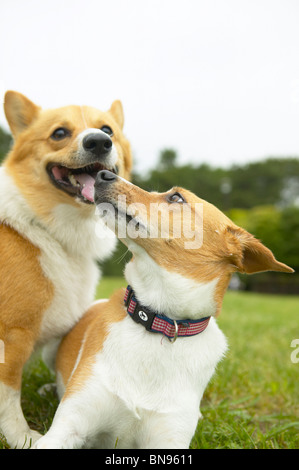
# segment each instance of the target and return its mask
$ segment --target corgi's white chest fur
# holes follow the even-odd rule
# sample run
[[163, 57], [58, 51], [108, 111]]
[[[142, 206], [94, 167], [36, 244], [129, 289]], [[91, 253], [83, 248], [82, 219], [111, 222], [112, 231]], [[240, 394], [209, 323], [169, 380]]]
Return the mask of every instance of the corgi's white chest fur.
[[[66, 333], [82, 315], [93, 301], [94, 291], [100, 275], [95, 260], [103, 255], [109, 255], [115, 246], [115, 236], [110, 233], [104, 241], [96, 235], [96, 221], [94, 217], [82, 217], [75, 207], [64, 205], [57, 206], [53, 214], [53, 223], [49, 226], [43, 225], [33, 212], [11, 178], [6, 172], [5, 167], [0, 167], [0, 219], [11, 226], [40, 249], [40, 256], [39, 261], [44, 274], [52, 283], [54, 290], [54, 294], [49, 307], [43, 313], [38, 342], [42, 343]], [[103, 227], [103, 231], [109, 230]]]
[[[39, 342], [44, 343], [50, 339], [66, 334], [74, 324], [88, 308], [94, 298], [95, 288], [99, 279], [99, 270], [93, 259], [81, 257], [74, 257], [52, 243], [45, 247], [40, 258], [40, 263], [43, 271], [51, 281], [54, 287], [54, 296], [50, 306], [44, 313], [39, 336]], [[55, 255], [53, 259], [53, 248]]]

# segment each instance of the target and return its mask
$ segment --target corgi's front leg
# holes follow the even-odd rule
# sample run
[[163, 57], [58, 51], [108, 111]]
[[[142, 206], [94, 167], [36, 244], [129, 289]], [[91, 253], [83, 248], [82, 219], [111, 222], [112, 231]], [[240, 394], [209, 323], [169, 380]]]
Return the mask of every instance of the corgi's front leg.
[[21, 383], [23, 366], [30, 356], [33, 349], [34, 342], [31, 337], [31, 333], [22, 328], [7, 328], [2, 328], [1, 337], [3, 348], [3, 359], [0, 364], [0, 428], [11, 448], [28, 448], [41, 436], [38, 432], [30, 429], [24, 417], [21, 407]]
[[41, 434], [34, 430], [30, 429], [25, 419], [21, 408], [20, 399], [20, 390], [15, 390], [11, 387], [6, 385], [2, 382], [0, 382], [0, 430], [4, 435], [10, 447], [18, 449], [29, 448], [41, 437]]

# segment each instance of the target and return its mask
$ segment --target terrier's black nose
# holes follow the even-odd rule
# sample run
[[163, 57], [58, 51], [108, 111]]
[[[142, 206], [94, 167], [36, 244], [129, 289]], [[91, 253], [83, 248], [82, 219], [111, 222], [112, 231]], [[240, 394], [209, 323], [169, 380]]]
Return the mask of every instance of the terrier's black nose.
[[98, 157], [106, 156], [110, 151], [112, 147], [112, 141], [108, 135], [103, 133], [90, 133], [83, 138], [83, 140], [82, 144], [84, 149], [91, 152]]
[[99, 172], [98, 172], [97, 176], [96, 181], [98, 184], [103, 183], [110, 183], [114, 182], [117, 178], [117, 175], [107, 170], [103, 170]]

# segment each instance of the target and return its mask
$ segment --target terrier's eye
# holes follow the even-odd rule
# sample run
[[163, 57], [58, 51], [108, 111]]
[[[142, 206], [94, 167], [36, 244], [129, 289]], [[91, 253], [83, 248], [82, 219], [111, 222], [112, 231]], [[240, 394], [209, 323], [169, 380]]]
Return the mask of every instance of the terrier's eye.
[[113, 131], [110, 126], [106, 125], [105, 125], [101, 127], [101, 130], [107, 134], [111, 137], [113, 136]]
[[69, 130], [65, 128], [61, 127], [62, 128], [58, 128], [52, 133], [51, 138], [54, 140], [58, 141], [63, 139], [67, 137], [71, 134]]
[[167, 197], [168, 202], [173, 203], [182, 203], [186, 202], [182, 195], [180, 193], [176, 192]]

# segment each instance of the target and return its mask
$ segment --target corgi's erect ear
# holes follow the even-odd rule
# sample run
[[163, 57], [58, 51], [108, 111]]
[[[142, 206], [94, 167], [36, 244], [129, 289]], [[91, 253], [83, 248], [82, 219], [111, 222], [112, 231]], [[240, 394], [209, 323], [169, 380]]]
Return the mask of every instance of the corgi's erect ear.
[[123, 129], [124, 123], [124, 116], [122, 104], [120, 100], [115, 100], [112, 104], [109, 111], [112, 115], [117, 123], [121, 129]]
[[15, 137], [28, 127], [37, 115], [39, 112], [40, 108], [23, 95], [20, 93], [13, 91], [7, 91], [5, 95], [4, 108], [6, 117], [13, 135]]
[[272, 252], [253, 236], [244, 229], [234, 226], [230, 226], [226, 228], [226, 233], [228, 245], [231, 252], [230, 254], [232, 263], [236, 266], [239, 272], [249, 274], [266, 271], [277, 271], [291, 273], [295, 271], [285, 264], [276, 260]]

